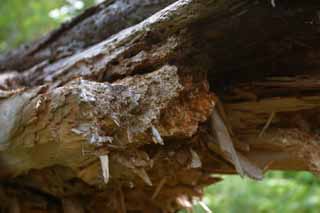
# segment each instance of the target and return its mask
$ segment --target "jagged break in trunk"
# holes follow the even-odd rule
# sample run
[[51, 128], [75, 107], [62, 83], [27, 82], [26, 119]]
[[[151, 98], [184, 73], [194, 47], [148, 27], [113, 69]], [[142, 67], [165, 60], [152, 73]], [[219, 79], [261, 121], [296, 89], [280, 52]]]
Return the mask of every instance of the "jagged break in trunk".
[[[33, 44], [0, 57], [0, 125], [1, 207], [3, 211], [22, 212], [159, 212], [173, 212], [182, 208], [190, 208], [194, 200], [201, 198], [203, 188], [220, 180], [211, 174], [237, 174], [260, 180], [268, 169], [307, 170], [318, 174], [320, 169], [319, 133], [320, 89], [318, 70], [319, 66], [319, 19], [318, 12], [320, 5], [318, 1], [305, 1], [197, 0], [179, 0], [148, 18], [151, 14], [174, 1], [136, 1], [137, 4], [119, 0], [106, 2], [89, 10], [73, 21]], [[130, 27], [145, 18], [143, 22]]]

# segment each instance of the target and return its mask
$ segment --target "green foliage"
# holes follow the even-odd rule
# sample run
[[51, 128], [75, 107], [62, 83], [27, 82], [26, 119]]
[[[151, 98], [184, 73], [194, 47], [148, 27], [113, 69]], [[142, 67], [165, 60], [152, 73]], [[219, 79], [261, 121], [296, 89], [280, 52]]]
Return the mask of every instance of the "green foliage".
[[[213, 212], [222, 213], [237, 213], [241, 212], [248, 213], [317, 213], [320, 209], [320, 182], [316, 177], [309, 173], [305, 172], [272, 172], [267, 175], [264, 181], [258, 182], [247, 179], [242, 179], [237, 176], [224, 176], [225, 180], [215, 185], [208, 187], [206, 190], [205, 202]], [[194, 209], [194, 213], [204, 213], [205, 211], [197, 204]]]
[[28, 41], [30, 41], [37, 38], [56, 27], [62, 22], [65, 21], [78, 14], [86, 8], [92, 5], [97, 1], [93, 0], [23, 0], [1, 0], [0, 9], [0, 52], [6, 51]]

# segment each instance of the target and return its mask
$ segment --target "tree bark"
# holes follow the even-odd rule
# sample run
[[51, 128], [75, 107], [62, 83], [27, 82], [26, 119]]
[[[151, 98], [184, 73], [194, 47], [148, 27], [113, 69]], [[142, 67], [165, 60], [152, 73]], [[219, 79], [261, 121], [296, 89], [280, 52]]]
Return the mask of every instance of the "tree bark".
[[130, 26], [136, 24], [161, 9], [175, 1], [173, 0], [137, 0], [133, 1], [121, 0], [106, 0], [100, 4], [90, 8], [83, 13], [72, 20], [61, 25], [62, 26], [40, 39], [30, 44], [21, 46], [21, 47], [6, 54], [0, 57], [0, 70], [13, 70], [20, 71], [42, 63], [50, 63], [82, 51], [87, 48], [103, 40], [125, 28]]
[[[182, 208], [190, 208], [193, 202], [202, 197], [204, 187], [221, 180], [211, 174], [237, 174], [260, 180], [265, 172], [272, 169], [289, 170], [305, 170], [318, 174], [320, 170], [319, 132], [320, 86], [318, 82], [319, 1], [277, 1], [275, 5], [270, 1], [232, 0], [221, 1], [205, 0], [179, 0], [134, 26], [128, 27], [134, 14], [142, 14], [143, 18], [172, 1], [141, 1], [141, 9], [135, 9], [140, 4], [134, 4], [118, 13], [111, 13], [115, 5], [125, 2], [118, 0], [95, 7], [73, 21], [22, 51], [0, 57], [0, 67], [5, 71], [0, 74], [0, 140], [1, 160], [1, 209], [16, 212], [86, 212], [173, 212]], [[98, 24], [96, 37], [91, 38], [91, 26], [86, 25], [88, 20], [97, 21], [103, 10], [116, 15], [111, 19], [120, 24], [106, 33]], [[69, 48], [68, 40], [73, 39], [82, 45], [72, 46], [70, 53], [57, 56], [54, 52], [59, 45], [64, 51]], [[83, 30], [89, 34], [76, 35], [77, 29]], [[144, 5], [151, 5], [152, 10], [144, 10]], [[15, 53], [19, 56], [16, 61], [11, 60]], [[106, 15], [104, 19], [108, 22], [110, 16]], [[130, 14], [123, 20], [123, 14]]]

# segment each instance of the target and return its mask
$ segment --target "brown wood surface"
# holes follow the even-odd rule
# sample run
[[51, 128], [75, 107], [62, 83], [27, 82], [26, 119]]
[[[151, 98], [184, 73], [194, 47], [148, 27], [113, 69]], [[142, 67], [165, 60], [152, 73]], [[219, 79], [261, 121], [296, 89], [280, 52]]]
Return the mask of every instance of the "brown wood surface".
[[[320, 121], [319, 30], [320, 24], [319, 15], [320, 1], [277, 1], [273, 6], [270, 1], [236, 0], [179, 0], [165, 8], [171, 1], [132, 1], [117, 0], [105, 2], [91, 9], [28, 47], [23, 47], [0, 57], [0, 208], [5, 212], [173, 212], [178, 209], [190, 207], [193, 199], [203, 197], [203, 187], [221, 181], [214, 174], [237, 174], [260, 180], [265, 172], [273, 169], [288, 170], [304, 170], [319, 174], [320, 169], [319, 132]], [[124, 6], [118, 10], [111, 9], [124, 2]]]

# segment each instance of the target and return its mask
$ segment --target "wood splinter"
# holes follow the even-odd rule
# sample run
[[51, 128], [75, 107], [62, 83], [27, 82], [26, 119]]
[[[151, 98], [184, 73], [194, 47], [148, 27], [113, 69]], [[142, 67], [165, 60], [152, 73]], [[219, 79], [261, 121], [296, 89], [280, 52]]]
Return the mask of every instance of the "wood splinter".
[[133, 169], [133, 172], [141, 178], [148, 186], [152, 186], [153, 185], [151, 180], [144, 168], [135, 168], [137, 169]]
[[208, 206], [202, 201], [197, 202], [199, 203], [199, 204], [203, 209], [206, 213], [212, 213], [212, 212]]
[[101, 165], [102, 173], [105, 184], [108, 184], [110, 176], [109, 171], [109, 159], [108, 155], [103, 155], [99, 156], [99, 157]]
[[273, 111], [270, 115], [265, 125], [259, 134], [258, 137], [261, 138], [270, 125], [275, 116], [276, 113]]
[[198, 154], [192, 149], [190, 149], [191, 157], [192, 157], [190, 167], [193, 168], [200, 168], [202, 167], [202, 163], [200, 158]]
[[244, 172], [237, 154], [233, 144], [233, 142], [228, 130], [219, 114], [216, 109], [215, 107], [211, 115], [211, 127], [214, 134], [216, 135], [218, 143], [220, 147], [222, 152], [229, 156], [237, 171], [241, 177], [244, 177]]
[[221, 151], [221, 154], [226, 160], [230, 162], [234, 165], [236, 170], [239, 174], [240, 176], [244, 177], [244, 175], [248, 175], [247, 176], [256, 180], [260, 180], [263, 179], [263, 172], [258, 166], [253, 163], [243, 155], [235, 150], [232, 139], [230, 135], [226, 126], [225, 126], [223, 121], [216, 110], [214, 110], [211, 117], [212, 126], [212, 130], [214, 134], [215, 134], [217, 138], [218, 144], [221, 150], [216, 150], [219, 154]]
[[152, 196], [152, 200], [154, 200], [158, 195], [165, 184], [167, 180], [167, 178], [165, 177], [163, 178], [162, 179], [159, 183], [157, 187]]
[[151, 128], [153, 137], [152, 137], [154, 142], [157, 144], [157, 143], [161, 145], [164, 145], [164, 142], [158, 130], [153, 126]]

